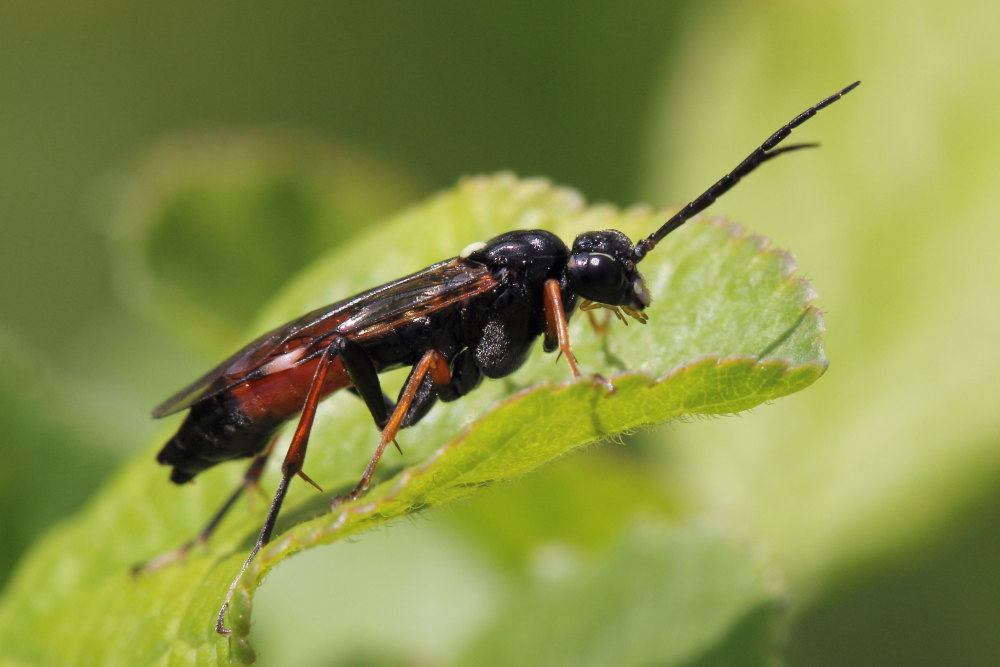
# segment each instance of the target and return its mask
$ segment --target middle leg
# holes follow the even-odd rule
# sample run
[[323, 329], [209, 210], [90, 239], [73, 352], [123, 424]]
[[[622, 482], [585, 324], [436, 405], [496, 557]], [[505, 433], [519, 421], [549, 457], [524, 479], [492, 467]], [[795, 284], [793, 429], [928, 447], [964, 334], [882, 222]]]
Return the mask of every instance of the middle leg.
[[[388, 444], [394, 440], [398, 432], [402, 427], [411, 425], [417, 419], [408, 419], [412, 408], [422, 414], [416, 402], [419, 400], [422, 407], [432, 400], [437, 393], [445, 391], [451, 387], [452, 379], [447, 360], [442, 353], [436, 350], [428, 350], [422, 356], [411, 372], [397, 402], [382, 431], [379, 443], [360, 480], [350, 492], [332, 499], [331, 507], [359, 498], [368, 489], [376, 467]], [[426, 378], [430, 378], [433, 394], [420, 394]]]

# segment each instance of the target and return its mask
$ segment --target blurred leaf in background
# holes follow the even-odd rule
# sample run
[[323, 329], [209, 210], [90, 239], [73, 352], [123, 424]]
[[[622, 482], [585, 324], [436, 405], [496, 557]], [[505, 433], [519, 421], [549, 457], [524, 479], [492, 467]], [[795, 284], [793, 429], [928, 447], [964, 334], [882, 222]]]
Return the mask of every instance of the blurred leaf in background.
[[[649, 192], [658, 192], [664, 179], [682, 183], [681, 192], [697, 186], [697, 174], [726, 163], [729, 144], [769, 123], [761, 110], [777, 104], [793, 108], [801, 90], [848, 70], [865, 80], [855, 107], [822, 120], [822, 157], [805, 172], [786, 162], [732, 195], [723, 206], [794, 249], [820, 290], [828, 324], [832, 373], [813, 390], [742, 420], [724, 420], [676, 431], [677, 445], [664, 461], [673, 479], [701, 509], [748, 527], [774, 549], [798, 594], [803, 634], [791, 631], [792, 653], [802, 664], [994, 664], [1000, 657], [1000, 640], [990, 628], [1000, 627], [1000, 598], [996, 597], [1000, 546], [994, 510], [1000, 491], [1000, 402], [995, 391], [1000, 370], [1000, 312], [994, 295], [1000, 272], [990, 249], [1000, 245], [995, 177], [1000, 171], [1000, 138], [986, 109], [1000, 105], [1000, 88], [981, 78], [999, 64], [1000, 9], [990, 3], [962, 3], [959, 10], [920, 1], [899, 6], [846, 3], [791, 12], [788, 3], [734, 7], [724, 15], [704, 15], [689, 25], [692, 41], [677, 54], [677, 69], [665, 78], [650, 153]], [[884, 587], [915, 567], [924, 573], [903, 596], [920, 603], [891, 602]], [[717, 101], [706, 108], [676, 94], [677, 86], [704, 81], [696, 96]], [[859, 619], [882, 625], [881, 645], [872, 646], [876, 633]], [[809, 211], [807, 226], [787, 211]], [[807, 608], [830, 594], [815, 617]], [[832, 640], [857, 635], [859, 647]], [[709, 54], [697, 45], [708, 39], [716, 45]], [[965, 583], [971, 578], [986, 584], [977, 590]], [[975, 562], [983, 568], [974, 576], [967, 568]]]
[[401, 171], [360, 151], [332, 145], [321, 137], [285, 132], [173, 137], [143, 162], [120, 194], [119, 213], [114, 229], [112, 257], [117, 263], [116, 283], [125, 301], [160, 328], [176, 333], [186, 344], [213, 352], [240, 335], [277, 288], [326, 250], [346, 241], [368, 224], [414, 200], [417, 189]]
[[[785, 599], [795, 612], [785, 652], [793, 665], [993, 665], [1000, 656], [997, 507], [1000, 490], [1000, 414], [995, 389], [1000, 363], [995, 292], [1000, 139], [995, 129], [998, 8], [983, 0], [944, 6], [926, 1], [873, 4], [848, 3], [498, 3], [474, 5], [194, 3], [77, 5], [21, 4], [0, 8], [0, 146], [0, 280], [5, 341], [3, 429], [9, 446], [2, 489], [10, 559], [54, 517], [72, 510], [112, 464], [149, 437], [148, 407], [239, 344], [254, 297], [241, 291], [226, 305], [221, 289], [186, 313], [206, 326], [204, 340], [183, 324], [185, 338], [117, 301], [110, 267], [129, 260], [117, 246], [113, 263], [104, 254], [116, 186], [101, 179], [124, 170], [165, 136], [207, 129], [247, 137], [263, 126], [298, 127], [394, 160], [384, 197], [407, 201], [414, 183], [437, 189], [463, 174], [506, 168], [574, 185], [593, 199], [677, 205], [697, 193], [787, 116], [857, 77], [866, 82], [850, 99], [796, 133], [796, 139], [822, 141], [822, 150], [775, 162], [715, 207], [797, 253], [826, 310], [831, 371], [815, 388], [745, 417], [675, 426], [619, 449], [589, 452], [541, 473], [548, 492], [529, 481], [492, 490], [481, 499], [349, 543], [311, 551], [271, 574], [255, 605], [259, 654], [289, 664], [342, 664], [356, 657], [456, 656], [512, 629], [502, 610], [558, 609], [561, 594], [571, 604], [617, 560], [660, 548], [623, 529], [583, 547], [557, 524], [550, 532], [512, 521], [503, 508], [544, 517], [535, 507], [584, 507], [612, 468], [647, 490], [654, 507], [668, 492], [688, 530], [705, 522], [758, 555], [776, 582], [760, 599]], [[237, 197], [226, 216], [262, 221], [278, 195]], [[192, 277], [179, 261], [153, 264], [183, 287], [219, 279], [216, 266]], [[269, 265], [254, 290], [273, 293], [282, 274]], [[230, 255], [216, 239], [212, 253], [231, 261], [260, 255], [261, 246]], [[295, 250], [280, 253], [284, 266], [313, 255]], [[242, 238], [282, 239], [281, 233], [256, 229]]]
[[[5, 584], [11, 568], [24, 548], [70, 508], [79, 506], [89, 495], [95, 482], [116, 464], [114, 457], [100, 447], [92, 433], [84, 431], [65, 414], [66, 389], [59, 385], [63, 379], [37, 354], [28, 350], [7, 332], [0, 329], [0, 358], [5, 362], [0, 378], [0, 424], [3, 428], [3, 439], [7, 446], [0, 472], [0, 524], [4, 531], [4, 539], [0, 540], [0, 585]], [[71, 476], [49, 473], [53, 465], [70, 467], [78, 474]], [[35, 501], [53, 497], [60, 499], [55, 504]]]

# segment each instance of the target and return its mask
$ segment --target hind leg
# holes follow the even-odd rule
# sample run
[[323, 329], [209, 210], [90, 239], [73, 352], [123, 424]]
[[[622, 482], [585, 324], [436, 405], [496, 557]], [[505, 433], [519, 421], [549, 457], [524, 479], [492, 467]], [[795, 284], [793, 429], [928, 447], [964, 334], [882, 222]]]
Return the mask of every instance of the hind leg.
[[139, 564], [133, 566], [133, 574], [155, 571], [169, 564], [182, 559], [197, 545], [206, 544], [222, 520], [239, 498], [246, 490], [257, 488], [261, 475], [278, 437], [276, 434], [270, 440], [264, 451], [255, 457], [244, 474], [240, 483], [201, 530], [194, 536], [179, 547]]

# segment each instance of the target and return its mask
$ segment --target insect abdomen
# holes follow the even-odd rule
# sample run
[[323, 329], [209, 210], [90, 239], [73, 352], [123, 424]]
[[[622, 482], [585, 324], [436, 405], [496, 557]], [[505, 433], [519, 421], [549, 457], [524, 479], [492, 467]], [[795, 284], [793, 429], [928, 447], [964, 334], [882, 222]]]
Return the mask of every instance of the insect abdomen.
[[204, 470], [217, 464], [231, 459], [254, 456], [262, 451], [273, 433], [281, 423], [270, 420], [251, 420], [234, 402], [227, 392], [196, 403], [192, 406], [184, 421], [176, 433], [163, 447], [157, 456], [158, 463], [172, 466], [171, 481], [178, 484], [185, 483]]
[[[194, 404], [175, 435], [164, 446], [156, 457], [159, 463], [172, 466], [171, 480], [177, 484], [185, 483], [204, 470], [224, 461], [254, 456], [264, 450], [269, 439], [282, 424], [301, 410], [317, 361], [311, 361], [259, 377]], [[348, 385], [350, 381], [339, 360], [333, 360], [323, 390], [324, 396]]]

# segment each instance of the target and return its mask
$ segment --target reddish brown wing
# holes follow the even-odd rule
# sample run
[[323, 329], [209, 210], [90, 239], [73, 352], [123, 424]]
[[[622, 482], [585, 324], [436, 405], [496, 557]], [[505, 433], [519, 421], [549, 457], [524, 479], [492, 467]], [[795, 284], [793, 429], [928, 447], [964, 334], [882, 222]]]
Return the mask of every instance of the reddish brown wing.
[[486, 267], [461, 258], [454, 258], [431, 266], [419, 272], [344, 300], [310, 312], [261, 336], [234, 354], [209, 372], [162, 403], [151, 413], [157, 419], [180, 411], [242, 383], [269, 374], [269, 363], [284, 369], [288, 365], [280, 360], [295, 357], [290, 363], [299, 363], [316, 354], [331, 337], [338, 334], [362, 340], [396, 324], [430, 313], [467, 298], [493, 290], [498, 284]]

